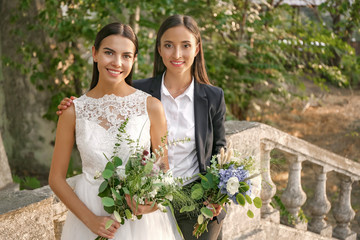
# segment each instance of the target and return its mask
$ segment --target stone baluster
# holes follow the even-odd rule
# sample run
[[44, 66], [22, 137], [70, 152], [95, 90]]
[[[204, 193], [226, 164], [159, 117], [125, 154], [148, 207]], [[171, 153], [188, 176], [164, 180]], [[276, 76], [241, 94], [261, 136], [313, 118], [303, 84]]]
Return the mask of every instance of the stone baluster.
[[356, 233], [352, 232], [349, 227], [350, 223], [355, 217], [355, 213], [351, 206], [351, 194], [353, 179], [347, 176], [338, 174], [341, 179], [339, 200], [335, 206], [333, 211], [333, 215], [335, 219], [337, 224], [333, 231], [333, 237], [343, 240], [356, 240]]
[[261, 215], [262, 218], [271, 221], [271, 222], [280, 223], [280, 214], [278, 210], [273, 208], [270, 204], [272, 197], [275, 195], [276, 191], [276, 187], [271, 178], [270, 171], [270, 161], [271, 157], [270, 154], [273, 147], [268, 144], [261, 143], [261, 150], [260, 155], [261, 163], [261, 169], [263, 170], [262, 177], [262, 187], [260, 196], [262, 200]]
[[294, 217], [294, 221], [290, 222], [287, 221], [287, 217], [285, 220], [285, 224], [289, 225], [297, 229], [307, 230], [307, 224], [299, 219], [298, 214], [301, 207], [306, 201], [306, 195], [302, 188], [301, 183], [301, 176], [302, 162], [306, 159], [300, 156], [288, 155], [287, 159], [289, 164], [289, 173], [287, 186], [282, 195], [281, 200], [289, 213]]
[[329, 211], [331, 207], [331, 205], [327, 198], [326, 192], [326, 188], [327, 172], [330, 170], [325, 167], [317, 165], [314, 165], [313, 168], [315, 172], [316, 176], [316, 182], [314, 196], [309, 200], [308, 204], [310, 213], [312, 218], [308, 225], [308, 230], [319, 234], [326, 237], [332, 237], [332, 226], [328, 225], [324, 219], [326, 215]]

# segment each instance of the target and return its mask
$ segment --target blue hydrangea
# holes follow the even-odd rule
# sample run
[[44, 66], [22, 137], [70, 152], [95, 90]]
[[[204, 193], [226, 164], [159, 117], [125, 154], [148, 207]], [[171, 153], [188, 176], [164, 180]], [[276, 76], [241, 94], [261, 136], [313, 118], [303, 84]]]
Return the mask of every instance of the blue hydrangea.
[[[220, 181], [218, 185], [218, 187], [220, 190], [222, 194], [228, 194], [229, 198], [234, 202], [237, 203], [236, 198], [237, 193], [233, 195], [231, 195], [227, 192], [226, 188], [228, 180], [232, 177], [237, 177], [239, 182], [243, 182], [244, 180], [245, 179], [249, 177], [249, 172], [242, 167], [244, 166], [237, 167], [235, 170], [234, 165], [229, 165], [231, 166], [227, 169], [220, 169], [219, 172], [219, 177]], [[249, 195], [251, 194], [251, 183], [249, 179], [245, 182], [250, 186], [249, 190], [245, 193], [242, 194], [244, 195], [246, 194]]]

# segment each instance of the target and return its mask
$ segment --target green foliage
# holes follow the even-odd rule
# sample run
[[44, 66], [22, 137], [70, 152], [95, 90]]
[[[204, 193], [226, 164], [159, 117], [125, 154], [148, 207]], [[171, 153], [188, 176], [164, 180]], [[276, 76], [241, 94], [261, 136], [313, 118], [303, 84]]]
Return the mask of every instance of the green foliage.
[[30, 190], [34, 189], [42, 187], [41, 186], [40, 182], [37, 178], [33, 177], [25, 176], [24, 178], [20, 178], [20, 177], [15, 175], [14, 177], [13, 175], [13, 180], [14, 182], [19, 184], [20, 186], [20, 190], [28, 189]]
[[[9, 56], [3, 59], [6, 65], [18, 68], [24, 74], [28, 75], [30, 80], [39, 91], [50, 91], [52, 95], [45, 118], [56, 121], [55, 110], [62, 97], [73, 95], [79, 96], [88, 88], [91, 78], [92, 66], [91, 48], [97, 31], [103, 26], [111, 22], [120, 21], [138, 27], [139, 51], [134, 79], [152, 76], [153, 52], [155, 48], [156, 31], [167, 16], [174, 14], [184, 14], [193, 16], [197, 21], [202, 33], [204, 52], [208, 74], [214, 84], [224, 89], [226, 101], [231, 118], [245, 118], [247, 108], [254, 97], [276, 101], [290, 98], [289, 85], [296, 84], [300, 87], [302, 77], [308, 77], [320, 85], [331, 83], [343, 87], [360, 83], [360, 59], [349, 45], [349, 40], [360, 27], [360, 1], [352, 1], [328, 0], [319, 7], [308, 11], [301, 19], [297, 17], [293, 8], [287, 5], [260, 5], [247, 1], [230, 0], [218, 1], [178, 1], [172, 0], [138, 1], [122, 0], [118, 1], [104, 0], [99, 1], [89, 0], [46, 1], [36, 15], [28, 17], [29, 8], [33, 5], [27, 0], [20, 0], [18, 10], [12, 19], [13, 22], [28, 19], [28, 31], [38, 33], [39, 37], [37, 43], [28, 41], [26, 32], [14, 31], [23, 41], [18, 50], [23, 57], [23, 63], [15, 62]], [[140, 10], [138, 21], [135, 14]]]
[[294, 225], [298, 221], [306, 223], [308, 222], [308, 218], [307, 217], [304, 213], [302, 209], [299, 210], [298, 215], [297, 217], [292, 215], [286, 208], [284, 204], [282, 202], [279, 196], [275, 195], [271, 204], [274, 208], [277, 207], [280, 211], [280, 215], [281, 217], [285, 217], [287, 219], [287, 223]]

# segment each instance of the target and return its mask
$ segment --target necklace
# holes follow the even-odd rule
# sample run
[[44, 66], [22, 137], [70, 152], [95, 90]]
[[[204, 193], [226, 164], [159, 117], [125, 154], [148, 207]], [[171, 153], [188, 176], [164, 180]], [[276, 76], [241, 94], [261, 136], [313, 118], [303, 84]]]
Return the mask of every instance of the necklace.
[[183, 87], [175, 91], [173, 91], [167, 88], [165, 84], [165, 86], [172, 96], [174, 97], [178, 96], [186, 89], [191, 85], [192, 81], [189, 82], [191, 83], [189, 83]]

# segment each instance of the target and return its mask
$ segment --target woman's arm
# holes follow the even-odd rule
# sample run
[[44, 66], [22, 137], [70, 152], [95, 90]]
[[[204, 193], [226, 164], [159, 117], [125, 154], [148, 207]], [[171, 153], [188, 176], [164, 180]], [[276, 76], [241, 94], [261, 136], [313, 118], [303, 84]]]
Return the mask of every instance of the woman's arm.
[[98, 235], [109, 238], [113, 238], [117, 228], [121, 225], [115, 221], [109, 229], [105, 229], [105, 223], [111, 218], [107, 217], [99, 217], [92, 213], [78, 197], [66, 181], [66, 175], [68, 168], [70, 157], [74, 143], [75, 123], [75, 110], [74, 105], [70, 105], [68, 111], [63, 112], [59, 119], [57, 127], [55, 144], [49, 177], [49, 184], [52, 190], [67, 207], [72, 212], [93, 232]]
[[167, 143], [167, 124], [164, 110], [162, 105], [160, 101], [153, 97], [148, 97], [147, 104], [147, 108], [150, 121], [150, 129], [151, 143], [152, 151], [159, 150], [160, 146], [161, 146], [165, 153], [161, 157], [161, 169], [166, 172], [169, 168], [169, 166], [166, 147]]
[[[147, 97], [147, 109], [150, 121], [150, 128], [151, 146], [153, 151], [158, 150], [160, 145], [163, 148], [164, 152], [163, 156], [160, 159], [161, 163], [160, 167], [163, 171], [167, 171], [169, 168], [167, 153], [165, 146], [167, 144], [167, 140], [166, 136], [167, 132], [167, 128], [165, 114], [161, 102], [157, 99], [153, 97]], [[127, 203], [130, 208], [135, 215], [140, 215], [149, 213], [153, 212], [158, 209], [155, 203], [154, 207], [152, 202], [146, 202], [142, 205], [138, 204], [137, 206], [136, 202], [127, 195], [126, 198]]]
[[223, 90], [221, 88], [221, 91], [218, 97], [218, 106], [216, 109], [218, 110], [215, 114], [212, 119], [213, 125], [213, 133], [214, 131], [213, 138], [213, 144], [212, 155], [218, 154], [220, 151], [221, 147], [226, 147], [225, 128], [226, 108], [226, 107]]

